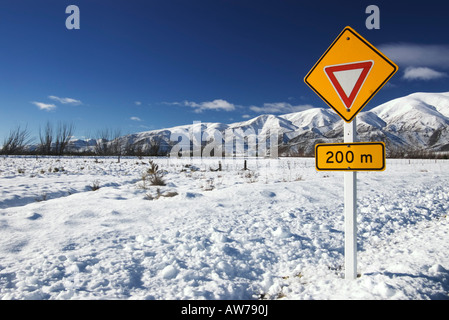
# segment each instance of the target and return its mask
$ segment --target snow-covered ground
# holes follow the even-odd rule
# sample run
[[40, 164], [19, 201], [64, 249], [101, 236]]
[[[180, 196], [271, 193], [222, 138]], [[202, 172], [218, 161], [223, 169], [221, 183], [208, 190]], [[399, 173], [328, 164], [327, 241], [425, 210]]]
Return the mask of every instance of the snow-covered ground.
[[358, 278], [352, 281], [344, 279], [343, 172], [316, 172], [313, 159], [300, 158], [268, 159], [248, 159], [248, 171], [243, 171], [243, 159], [222, 159], [222, 171], [216, 171], [219, 159], [161, 158], [153, 159], [164, 173], [165, 186], [153, 186], [143, 178], [150, 159], [124, 158], [118, 163], [116, 158], [1, 157], [0, 162], [0, 299], [313, 299], [449, 299], [449, 224], [447, 216], [449, 204], [449, 160], [387, 160], [387, 169], [383, 172], [358, 173]]

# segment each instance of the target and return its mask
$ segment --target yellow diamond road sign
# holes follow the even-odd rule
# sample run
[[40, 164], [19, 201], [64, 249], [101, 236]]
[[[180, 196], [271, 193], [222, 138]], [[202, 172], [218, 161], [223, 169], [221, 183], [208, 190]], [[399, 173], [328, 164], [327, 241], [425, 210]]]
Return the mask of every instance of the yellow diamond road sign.
[[397, 66], [376, 48], [354, 30], [350, 27], [346, 27], [310, 71], [304, 79], [305, 83], [309, 86], [332, 108], [339, 114], [341, 118], [347, 122], [351, 122], [354, 118], [380, 89], [381, 89], [398, 70]]

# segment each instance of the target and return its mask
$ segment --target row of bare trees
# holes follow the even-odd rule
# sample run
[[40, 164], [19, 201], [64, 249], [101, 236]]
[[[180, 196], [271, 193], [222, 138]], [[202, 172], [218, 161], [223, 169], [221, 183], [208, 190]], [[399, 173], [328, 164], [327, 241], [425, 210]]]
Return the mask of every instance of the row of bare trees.
[[[34, 153], [38, 154], [57, 155], [63, 155], [66, 150], [75, 129], [75, 126], [71, 123], [59, 123], [55, 129], [48, 121], [44, 128], [39, 128], [39, 144]], [[24, 128], [18, 126], [14, 129], [10, 130], [9, 135], [6, 136], [3, 141], [3, 145], [0, 151], [0, 154], [9, 155], [31, 153], [27, 149], [33, 140], [27, 126]]]
[[74, 134], [75, 126], [71, 123], [59, 123], [56, 127], [49, 122], [44, 126], [39, 128], [38, 142], [32, 149], [30, 146], [33, 142], [30, 132], [27, 127], [18, 126], [10, 131], [9, 135], [4, 138], [2, 147], [0, 144], [0, 154], [5, 155], [20, 155], [18, 154], [47, 155], [82, 154], [88, 155], [111, 156], [120, 156], [124, 155], [131, 156], [154, 156], [161, 155], [160, 151], [160, 141], [156, 139], [150, 139], [136, 143], [121, 138], [121, 131], [118, 129], [102, 129], [97, 132], [94, 145], [88, 145], [82, 150], [69, 150], [69, 143]]
[[[86, 150], [69, 150], [69, 143], [74, 134], [75, 126], [71, 123], [60, 123], [55, 127], [48, 121], [44, 127], [39, 128], [39, 143], [31, 151], [29, 147], [33, 140], [27, 127], [23, 128], [19, 126], [11, 130], [9, 134], [3, 139], [3, 145], [0, 150], [0, 154], [5, 155], [31, 154], [36, 155], [53, 155], [76, 154], [107, 156], [118, 156], [119, 162], [122, 155], [131, 156], [158, 156], [167, 155], [168, 151], [161, 147], [161, 140], [156, 137], [146, 139], [135, 142], [121, 138], [121, 130], [102, 129], [97, 132], [94, 145], [86, 146]], [[399, 148], [388, 144], [388, 158], [448, 158], [448, 153], [441, 153], [432, 151], [413, 149], [409, 147]], [[289, 145], [284, 145], [278, 141], [279, 149], [279, 153], [283, 156], [291, 156], [295, 157], [314, 156], [313, 154], [306, 153], [302, 148], [293, 153], [289, 151]]]
[[27, 127], [23, 128], [19, 126], [9, 131], [11, 132], [4, 138], [3, 145], [0, 151], [0, 154], [8, 155], [25, 154], [29, 153], [51, 155], [63, 155], [67, 149], [70, 140], [73, 135], [75, 127], [72, 123], [59, 123], [57, 127], [53, 127], [48, 121], [44, 128], [39, 128], [39, 143], [36, 149], [32, 151], [28, 150], [29, 147], [33, 140]]

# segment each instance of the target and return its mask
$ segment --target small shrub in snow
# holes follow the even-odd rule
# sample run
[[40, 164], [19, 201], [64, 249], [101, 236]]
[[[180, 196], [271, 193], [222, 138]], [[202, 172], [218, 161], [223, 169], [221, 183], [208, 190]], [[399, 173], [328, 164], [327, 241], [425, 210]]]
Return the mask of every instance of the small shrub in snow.
[[157, 174], [153, 174], [149, 175], [149, 181], [150, 181], [152, 185], [163, 186], [165, 186], [165, 182], [161, 175], [158, 172]]
[[48, 197], [46, 193], [43, 193], [40, 198], [36, 198], [35, 201], [37, 202], [46, 201]]
[[92, 185], [89, 186], [92, 191], [96, 191], [97, 190], [100, 188], [100, 184], [98, 180], [97, 180], [93, 182]]
[[150, 161], [150, 168], [147, 170], [146, 175], [147, 173], [146, 178], [150, 181], [151, 185], [164, 186], [165, 186], [165, 182], [163, 178], [162, 177], [162, 172], [159, 168], [158, 165], [151, 160]]
[[202, 186], [202, 189], [205, 191], [211, 191], [215, 188], [214, 184], [214, 180], [212, 177], [211, 179], [207, 179]]
[[156, 200], [160, 198], [161, 197], [173, 197], [179, 194], [176, 192], [168, 192], [162, 193], [159, 188], [157, 188], [156, 193], [156, 194], [154, 197], [152, 194], [148, 193], [144, 197], [148, 200]]
[[255, 183], [258, 179], [258, 174], [253, 171], [249, 170], [248, 170], [244, 172], [244, 177], [247, 183]]

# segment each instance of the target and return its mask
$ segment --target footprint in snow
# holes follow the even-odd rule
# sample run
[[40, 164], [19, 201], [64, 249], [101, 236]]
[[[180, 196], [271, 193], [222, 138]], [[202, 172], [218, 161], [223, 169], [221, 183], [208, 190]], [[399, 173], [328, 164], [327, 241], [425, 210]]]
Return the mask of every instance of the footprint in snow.
[[266, 190], [264, 190], [260, 192], [261, 195], [265, 197], [270, 198], [276, 197], [276, 193]]
[[36, 220], [43, 217], [41, 216], [43, 215], [41, 215], [37, 213], [34, 213], [30, 216], [26, 218], [29, 220]]
[[191, 199], [203, 196], [202, 194], [198, 193], [190, 192], [186, 192], [185, 197], [189, 199]]

